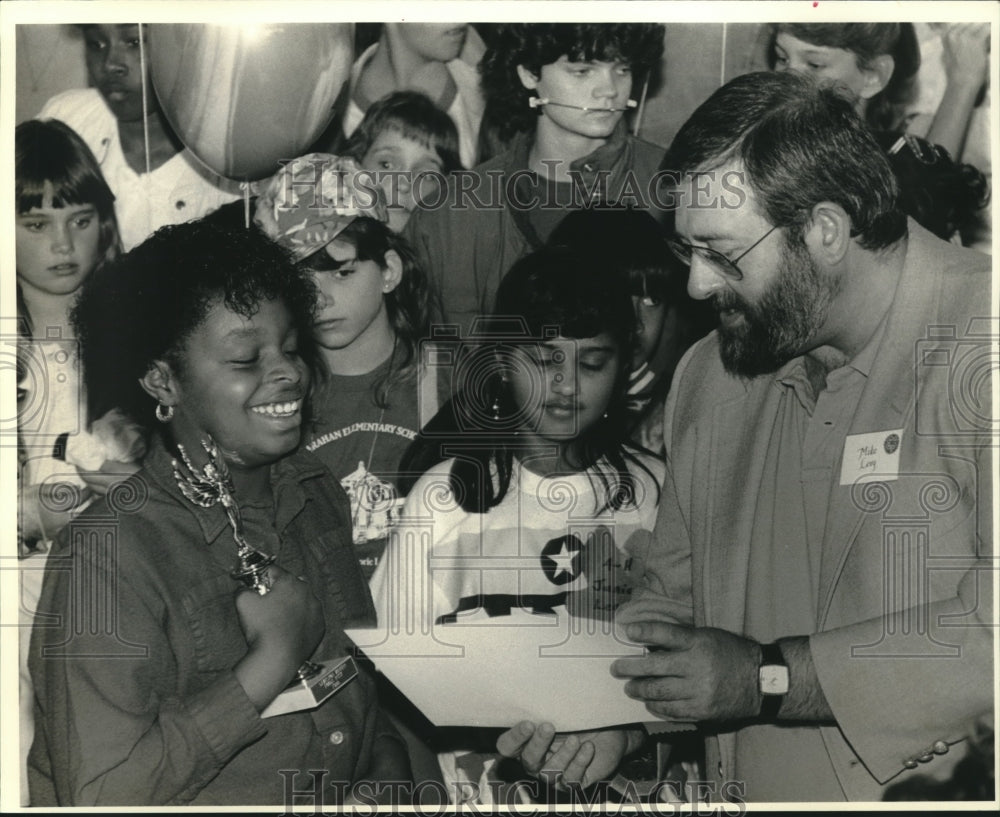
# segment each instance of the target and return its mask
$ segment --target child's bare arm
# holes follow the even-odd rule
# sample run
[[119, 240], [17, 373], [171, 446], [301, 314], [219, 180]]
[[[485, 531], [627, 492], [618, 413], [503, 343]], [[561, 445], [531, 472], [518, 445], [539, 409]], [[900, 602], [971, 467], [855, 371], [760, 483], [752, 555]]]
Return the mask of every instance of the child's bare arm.
[[590, 732], [556, 733], [550, 723], [535, 724], [528, 721], [523, 721], [499, 736], [496, 749], [505, 757], [518, 757], [526, 771], [552, 785], [579, 785], [585, 787], [613, 776], [623, 758], [641, 746], [644, 734], [641, 729], [609, 729]]

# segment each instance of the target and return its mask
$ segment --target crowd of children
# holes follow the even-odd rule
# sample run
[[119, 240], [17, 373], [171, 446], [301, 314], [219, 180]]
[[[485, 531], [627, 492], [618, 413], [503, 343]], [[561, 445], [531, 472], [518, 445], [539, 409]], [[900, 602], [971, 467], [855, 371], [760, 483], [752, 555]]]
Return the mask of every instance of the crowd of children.
[[[285, 163], [249, 203], [232, 182], [210, 175], [175, 137], [140, 66], [141, 30], [128, 24], [82, 26], [91, 88], [60, 93], [16, 132], [16, 239], [19, 327], [19, 555], [25, 558], [23, 607], [58, 621], [22, 638], [22, 746], [31, 806], [248, 805], [403, 803], [422, 780], [461, 786], [498, 778], [498, 757], [481, 735], [430, 735], [368, 663], [358, 660], [357, 677], [317, 709], [260, 717], [305, 661], [331, 662], [351, 653], [345, 627], [369, 624], [400, 587], [409, 525], [433, 525], [432, 554], [450, 560], [532, 554], [534, 569], [426, 571], [429, 624], [528, 611], [610, 620], [638, 577], [664, 480], [662, 414], [674, 367], [712, 320], [685, 292], [685, 275], [665, 242], [670, 214], [653, 193], [664, 150], [627, 132], [638, 92], [661, 60], [662, 25], [509, 23], [491, 28], [486, 51], [471, 25], [385, 24], [350, 72], [333, 149]], [[909, 24], [775, 25], [770, 46], [773, 69], [805, 72], [844, 87], [894, 163], [909, 214], [948, 240], [970, 235], [989, 194], [984, 175], [933, 143], [905, 132], [906, 108], [921, 59]], [[566, 737], [524, 723], [504, 736], [508, 756], [539, 733], [590, 784], [615, 771], [592, 766], [599, 744], [616, 742], [618, 757], [647, 745], [641, 730], [609, 730]], [[242, 534], [277, 560], [268, 567], [269, 591], [235, 593]], [[195, 490], [179, 460], [203, 476]], [[76, 605], [84, 588], [102, 602]]]

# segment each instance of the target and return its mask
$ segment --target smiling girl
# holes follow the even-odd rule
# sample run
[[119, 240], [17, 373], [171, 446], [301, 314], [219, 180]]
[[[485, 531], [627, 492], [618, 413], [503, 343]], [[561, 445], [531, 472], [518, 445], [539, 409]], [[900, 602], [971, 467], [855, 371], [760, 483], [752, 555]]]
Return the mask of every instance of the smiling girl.
[[[198, 221], [162, 229], [120, 261], [95, 275], [75, 311], [88, 387], [103, 405], [114, 406], [157, 433], [140, 472], [76, 520], [48, 564], [39, 610], [59, 624], [35, 629], [29, 661], [36, 688], [36, 737], [28, 760], [32, 805], [289, 805], [289, 791], [317, 790], [318, 803], [342, 803], [358, 781], [410, 780], [405, 748], [382, 714], [366, 670], [319, 707], [262, 720], [261, 712], [291, 680], [304, 659], [323, 661], [348, 654], [344, 627], [371, 619], [372, 603], [350, 543], [350, 519], [344, 494], [309, 453], [293, 454], [300, 441], [314, 351], [310, 334], [315, 291], [282, 250], [256, 232]], [[181, 492], [175, 464], [182, 445], [197, 470], [206, 465], [205, 440], [214, 440], [231, 474], [248, 542], [278, 559], [268, 570], [272, 587], [265, 596], [240, 588], [231, 573], [238, 552], [222, 507], [197, 505]], [[83, 535], [104, 525], [106, 535]]]

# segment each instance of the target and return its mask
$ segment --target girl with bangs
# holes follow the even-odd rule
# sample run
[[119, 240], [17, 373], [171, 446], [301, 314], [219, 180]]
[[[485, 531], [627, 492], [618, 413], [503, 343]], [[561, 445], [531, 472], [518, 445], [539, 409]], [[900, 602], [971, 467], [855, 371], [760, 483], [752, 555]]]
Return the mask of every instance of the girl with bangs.
[[[22, 482], [21, 544], [24, 551], [42, 549], [81, 506], [132, 470], [144, 449], [142, 435], [114, 411], [89, 424], [69, 315], [83, 286], [96, 268], [118, 257], [120, 243], [113, 197], [90, 150], [74, 131], [57, 121], [30, 120], [18, 126], [15, 133], [16, 267], [19, 328], [26, 341], [22, 346], [21, 363], [24, 375], [19, 412], [19, 435], [25, 454]], [[54, 498], [68, 488], [73, 501], [68, 504]]]
[[[87, 279], [98, 267], [115, 259], [121, 249], [113, 197], [91, 152], [74, 131], [56, 120], [29, 120], [15, 129], [15, 219], [16, 285], [19, 344], [18, 353], [18, 552], [21, 581], [19, 610], [23, 627], [20, 648], [21, 755], [24, 760], [33, 737], [32, 688], [26, 665], [29, 627], [40, 591], [42, 572], [52, 541], [77, 513], [114, 483], [136, 470], [146, 447], [142, 433], [119, 412], [110, 410], [90, 423], [70, 314]], [[26, 779], [22, 777], [22, 793], [27, 791]]]
[[[663, 463], [627, 440], [627, 384], [636, 322], [630, 297], [617, 278], [589, 256], [565, 247], [547, 247], [517, 262], [501, 283], [489, 329], [464, 362], [472, 388], [460, 394], [422, 431], [423, 464], [437, 460], [409, 491], [401, 520], [370, 583], [380, 617], [390, 610], [417, 610], [425, 633], [433, 626], [493, 620], [510, 628], [520, 615], [559, 616], [608, 621], [630, 594], [639, 572], [655, 518]], [[489, 796], [499, 785], [511, 783], [494, 753], [496, 736], [473, 729], [437, 736], [442, 773], [451, 790]], [[621, 752], [638, 749], [643, 741], [637, 729], [579, 733], [572, 739], [587, 754], [595, 741], [620, 743]], [[413, 605], [407, 595], [414, 587], [429, 603]], [[504, 562], [495, 569], [482, 570], [482, 560], [493, 558]], [[428, 542], [425, 553], [414, 549]]]
[[412, 91], [400, 91], [387, 95], [369, 107], [363, 119], [344, 145], [343, 153], [356, 161], [386, 193], [390, 229], [397, 232], [404, 228], [414, 209], [424, 201], [435, 202], [445, 184], [445, 177], [461, 167], [459, 156], [459, 138], [454, 122], [424, 94]]

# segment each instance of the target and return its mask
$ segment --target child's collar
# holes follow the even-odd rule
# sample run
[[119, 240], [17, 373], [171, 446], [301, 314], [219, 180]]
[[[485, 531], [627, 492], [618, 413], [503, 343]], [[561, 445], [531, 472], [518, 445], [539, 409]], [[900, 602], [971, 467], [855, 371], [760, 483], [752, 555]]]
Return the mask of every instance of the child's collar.
[[[613, 132], [606, 142], [587, 155], [574, 160], [570, 164], [570, 169], [583, 174], [596, 173], [601, 170], [612, 171], [626, 143], [628, 134], [626, 123], [622, 119], [618, 124]], [[534, 140], [533, 134], [527, 134], [515, 144], [515, 162], [517, 167], [526, 169], [529, 165], [529, 156]]]

